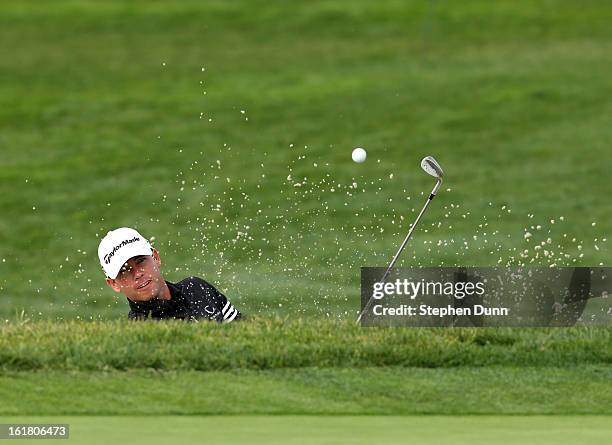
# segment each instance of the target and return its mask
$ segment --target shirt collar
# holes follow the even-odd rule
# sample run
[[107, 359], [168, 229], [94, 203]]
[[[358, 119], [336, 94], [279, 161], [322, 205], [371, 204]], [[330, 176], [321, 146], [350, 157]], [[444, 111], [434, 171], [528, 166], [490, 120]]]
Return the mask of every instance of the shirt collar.
[[170, 291], [171, 296], [171, 300], [173, 300], [180, 295], [182, 295], [181, 289], [175, 284], [168, 281], [164, 281], [168, 287]]

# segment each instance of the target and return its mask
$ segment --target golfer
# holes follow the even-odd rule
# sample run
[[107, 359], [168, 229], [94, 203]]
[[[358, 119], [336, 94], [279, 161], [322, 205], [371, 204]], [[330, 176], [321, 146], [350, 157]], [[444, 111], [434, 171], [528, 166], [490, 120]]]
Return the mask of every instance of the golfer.
[[228, 301], [226, 297], [211, 285], [199, 277], [188, 277], [175, 284], [165, 280], [160, 270], [161, 261], [158, 251], [152, 247], [148, 241], [134, 229], [123, 227], [111, 231], [101, 240], [98, 250], [99, 259], [106, 277], [107, 284], [116, 292], [126, 296], [130, 307], [128, 318], [132, 320], [157, 319], [173, 319], [194, 320], [205, 319], [220, 322], [230, 322], [241, 318], [241, 313]]

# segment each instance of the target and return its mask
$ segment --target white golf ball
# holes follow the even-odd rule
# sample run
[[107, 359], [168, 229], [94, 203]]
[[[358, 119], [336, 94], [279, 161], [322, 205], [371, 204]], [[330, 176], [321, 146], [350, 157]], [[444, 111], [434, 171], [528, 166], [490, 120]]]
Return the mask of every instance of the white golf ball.
[[367, 155], [367, 154], [364, 148], [358, 147], [359, 148], [355, 148], [352, 152], [352, 160], [357, 163], [362, 163], [366, 161]]

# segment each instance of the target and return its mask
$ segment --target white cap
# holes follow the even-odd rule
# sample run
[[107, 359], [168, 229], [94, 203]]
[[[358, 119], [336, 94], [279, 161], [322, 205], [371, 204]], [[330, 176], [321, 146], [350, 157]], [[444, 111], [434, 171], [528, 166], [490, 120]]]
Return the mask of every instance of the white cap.
[[152, 248], [149, 242], [135, 230], [131, 228], [123, 227], [108, 232], [106, 236], [101, 241], [99, 245], [98, 252], [100, 263], [106, 275], [112, 279], [116, 278], [122, 266], [131, 258], [142, 255], [148, 256], [152, 254]]

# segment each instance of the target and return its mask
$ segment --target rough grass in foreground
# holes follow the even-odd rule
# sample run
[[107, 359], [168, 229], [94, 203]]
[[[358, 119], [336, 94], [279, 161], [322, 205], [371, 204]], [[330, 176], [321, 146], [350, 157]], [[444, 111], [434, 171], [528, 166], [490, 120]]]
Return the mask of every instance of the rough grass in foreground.
[[278, 368], [404, 366], [432, 368], [499, 365], [510, 366], [550, 366], [563, 367], [576, 365], [612, 363], [612, 330], [599, 328], [537, 329], [498, 329], [468, 328], [440, 329], [362, 328], [350, 322], [272, 318], [259, 318], [245, 322], [228, 325], [209, 323], [157, 322], [133, 323], [124, 321], [102, 322], [61, 322], [8, 323], [0, 327], [0, 370], [116, 370], [139, 369], [181, 370], [273, 369]]
[[238, 415], [243, 414], [290, 415], [384, 415], [439, 414], [455, 415], [468, 414], [545, 414], [549, 415], [594, 414], [612, 415], [612, 393], [609, 388], [612, 377], [612, 368], [603, 364], [567, 367], [498, 367], [415, 368], [411, 367], [316, 368], [257, 370], [201, 371], [168, 371], [146, 370], [116, 371], [26, 371], [0, 373], [0, 415], [144, 415]]

